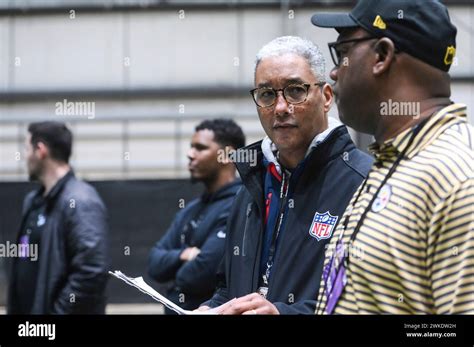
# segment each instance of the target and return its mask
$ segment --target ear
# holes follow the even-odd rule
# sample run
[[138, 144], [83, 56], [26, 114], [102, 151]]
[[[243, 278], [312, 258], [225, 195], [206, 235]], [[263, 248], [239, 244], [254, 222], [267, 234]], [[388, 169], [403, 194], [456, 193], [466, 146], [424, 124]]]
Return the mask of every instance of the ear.
[[36, 146], [35, 152], [37, 153], [38, 158], [42, 160], [49, 156], [49, 148], [42, 142], [38, 142]]
[[388, 38], [384, 37], [377, 41], [374, 47], [376, 54], [376, 59], [375, 64], [373, 67], [373, 74], [377, 76], [381, 75], [389, 70], [390, 66], [395, 59], [395, 55], [396, 49], [394, 44], [392, 40]]
[[322, 93], [324, 104], [324, 109], [325, 113], [328, 113], [330, 111], [334, 97], [333, 90], [330, 84], [326, 83], [322, 88]]

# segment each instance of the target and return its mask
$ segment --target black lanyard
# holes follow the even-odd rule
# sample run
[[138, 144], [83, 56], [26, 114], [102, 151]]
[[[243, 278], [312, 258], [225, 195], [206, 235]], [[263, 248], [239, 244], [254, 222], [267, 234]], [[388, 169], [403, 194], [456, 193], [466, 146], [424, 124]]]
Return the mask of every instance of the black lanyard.
[[[370, 202], [363, 212], [350, 238], [350, 244], [354, 241], [367, 215], [378, 195], [387, 182], [394, 173], [396, 169], [399, 165], [401, 161], [405, 156], [408, 150], [412, 144], [415, 138], [421, 130], [431, 117], [428, 117], [420, 123], [418, 125], [413, 132], [406, 146], [399, 156], [398, 155], [394, 163], [391, 167], [389, 171], [373, 196]], [[369, 178], [370, 171], [366, 179], [363, 184], [358, 194], [356, 199], [352, 205], [355, 207], [357, 202], [360, 197], [363, 190]], [[349, 214], [344, 221], [344, 226], [343, 233], [344, 233], [348, 224], [349, 220]], [[349, 262], [348, 257], [344, 257], [347, 258], [347, 263]]]
[[282, 176], [282, 180], [280, 190], [279, 215], [273, 231], [271, 243], [269, 250], [268, 260], [266, 264], [267, 266], [266, 270], [264, 274], [262, 274], [262, 280], [264, 285], [268, 287], [269, 278], [276, 250], [276, 244], [281, 228], [286, 208], [286, 205], [289, 187], [289, 182], [287, 182], [287, 175], [283, 169]]

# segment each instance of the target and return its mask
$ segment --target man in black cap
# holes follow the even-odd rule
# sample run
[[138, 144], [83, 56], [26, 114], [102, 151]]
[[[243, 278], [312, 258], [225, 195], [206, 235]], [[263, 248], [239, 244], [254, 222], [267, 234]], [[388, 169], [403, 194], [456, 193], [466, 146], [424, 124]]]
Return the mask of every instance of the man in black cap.
[[376, 159], [368, 177], [355, 194], [332, 238], [326, 257], [316, 310], [318, 314], [342, 313], [445, 314], [474, 313], [474, 129], [467, 123], [466, 106], [450, 102], [450, 79], [448, 72], [454, 60], [456, 32], [444, 5], [435, 0], [400, 0], [388, 1], [360, 0], [350, 14], [316, 14], [311, 18], [315, 26], [335, 28], [340, 34], [337, 41], [329, 44], [335, 67], [331, 72], [340, 117], [344, 123], [359, 131], [374, 135], [376, 141], [370, 148]]

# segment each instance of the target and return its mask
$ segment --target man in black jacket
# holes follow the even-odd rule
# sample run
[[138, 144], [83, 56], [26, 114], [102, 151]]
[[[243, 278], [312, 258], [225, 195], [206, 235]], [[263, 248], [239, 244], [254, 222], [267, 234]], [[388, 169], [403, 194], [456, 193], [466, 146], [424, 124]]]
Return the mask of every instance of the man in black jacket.
[[328, 116], [333, 98], [332, 87], [325, 82], [324, 60], [318, 48], [309, 41], [296, 37], [282, 37], [274, 40], [262, 48], [257, 56], [255, 71], [255, 89], [251, 91], [263, 127], [268, 137], [241, 150], [241, 154], [256, 152], [257, 165], [253, 166], [240, 160], [236, 165], [246, 189], [242, 189], [237, 196], [228, 223], [225, 260], [219, 271], [219, 281], [218, 288], [212, 299], [203, 304], [198, 310], [205, 310], [222, 305], [217, 311], [223, 314], [310, 314], [314, 313], [326, 246], [351, 197], [366, 175], [372, 162], [371, 158], [357, 149], [351, 139], [345, 126]]
[[63, 123], [55, 122], [30, 123], [26, 144], [27, 166], [30, 180], [39, 181], [41, 188], [28, 194], [24, 200], [22, 221], [18, 237], [18, 244], [26, 250], [36, 246], [40, 251], [37, 261], [29, 256], [29, 252], [23, 252], [18, 258], [14, 258], [9, 286], [8, 303], [8, 314], [105, 314], [105, 298], [104, 294], [107, 280], [108, 249], [107, 238], [108, 229], [106, 208], [94, 188], [84, 182], [77, 180], [69, 164], [72, 146], [72, 133]]
[[[228, 157], [232, 151], [245, 145], [245, 137], [240, 127], [231, 120], [225, 119], [205, 120], [196, 127], [196, 131], [191, 141], [191, 147], [188, 152], [189, 166], [192, 181], [204, 183], [206, 191], [201, 197], [190, 202], [187, 207], [177, 214], [172, 224], [164, 236], [155, 246], [150, 253], [148, 269], [149, 275], [157, 281], [162, 282], [173, 281], [168, 291], [168, 298], [185, 309], [195, 309], [205, 300], [209, 299], [213, 294], [216, 284], [216, 270], [223, 256], [226, 233], [226, 223], [232, 203], [237, 192], [241, 186], [241, 181], [237, 180], [235, 167]], [[166, 309], [166, 314], [172, 314], [170, 310]]]

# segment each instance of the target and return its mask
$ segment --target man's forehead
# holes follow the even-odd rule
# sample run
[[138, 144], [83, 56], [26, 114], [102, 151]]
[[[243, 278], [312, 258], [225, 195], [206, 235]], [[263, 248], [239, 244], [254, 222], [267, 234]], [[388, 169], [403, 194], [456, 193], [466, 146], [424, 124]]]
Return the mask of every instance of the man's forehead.
[[202, 129], [195, 132], [191, 140], [191, 143], [196, 144], [200, 143], [201, 144], [209, 144], [210, 142], [214, 142], [214, 131], [209, 129]]
[[256, 85], [264, 85], [277, 80], [283, 83], [301, 83], [308, 78], [307, 74], [312, 72], [310, 65], [306, 58], [294, 53], [277, 56], [272, 56], [262, 59], [257, 67], [256, 74]]
[[265, 57], [260, 61], [257, 67], [257, 72], [259, 68], [266, 69], [277, 67], [284, 68], [290, 68], [295, 66], [295, 64], [299, 64], [304, 67], [306, 63], [309, 67], [309, 63], [306, 58], [296, 53], [288, 52], [290, 53], [286, 53], [277, 55], [273, 55]]

